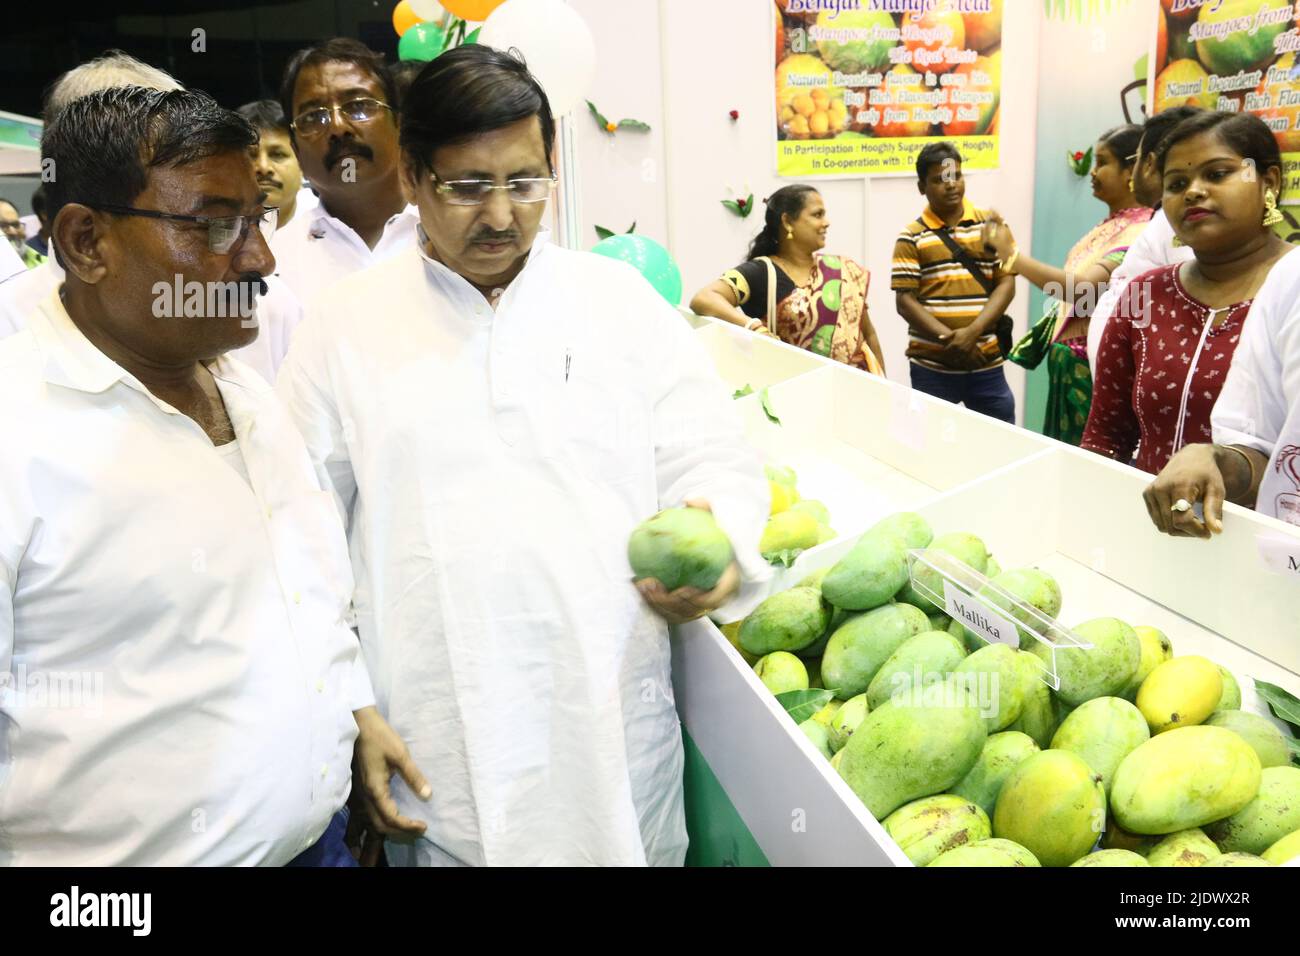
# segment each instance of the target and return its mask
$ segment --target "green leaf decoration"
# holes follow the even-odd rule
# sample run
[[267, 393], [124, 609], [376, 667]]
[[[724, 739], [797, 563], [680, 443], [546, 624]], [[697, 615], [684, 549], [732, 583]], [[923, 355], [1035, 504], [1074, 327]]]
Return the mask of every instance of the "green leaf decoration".
[[721, 200], [722, 205], [735, 214], [743, 217], [743, 214], [739, 205], [735, 200]]
[[1300, 700], [1284, 689], [1275, 685], [1252, 678], [1257, 692], [1261, 698], [1267, 702], [1274, 715], [1291, 725], [1296, 732], [1300, 734]]
[[648, 124], [642, 121], [634, 119], [622, 119], [617, 124], [617, 128], [621, 130], [625, 129], [642, 132], [648, 132], [651, 128]]
[[586, 101], [590, 111], [600, 125], [603, 130], [607, 128], [609, 122], [603, 114], [597, 108], [591, 100]]
[[637, 223], [634, 221], [631, 226], [627, 231], [627, 234], [631, 234], [635, 232], [636, 227]]
[[747, 396], [755, 392], [751, 385], [747, 384], [742, 388], [737, 390], [732, 394], [733, 399], [739, 399]]
[[796, 559], [806, 549], [800, 548], [793, 549], [782, 549], [777, 551], [763, 552], [761, 556], [772, 565], [786, 568], [790, 568]]
[[788, 716], [797, 724], [809, 719], [834, 698], [835, 691], [817, 688], [810, 688], [803, 690], [795, 690], [776, 695], [775, 699], [785, 710]]
[[602, 226], [596, 225], [595, 230], [598, 236], [599, 240], [603, 241], [604, 240], [612, 237], [616, 234], [613, 231]]
[[763, 410], [769, 421], [779, 426], [782, 424], [780, 419], [773, 411], [771, 406], [767, 388], [765, 387], [759, 392], [760, 402]]

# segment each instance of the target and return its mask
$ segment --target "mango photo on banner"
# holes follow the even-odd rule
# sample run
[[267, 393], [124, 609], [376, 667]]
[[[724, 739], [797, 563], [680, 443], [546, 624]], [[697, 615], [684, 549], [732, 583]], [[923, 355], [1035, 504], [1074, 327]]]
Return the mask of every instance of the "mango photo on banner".
[[414, 11], [409, 0], [401, 0], [394, 9], [392, 17], [393, 26], [398, 36], [401, 37], [414, 26], [421, 21], [421, 17]]
[[491, 13], [505, 1], [503, 0], [443, 0], [442, 5], [453, 15], [468, 21], [480, 22], [486, 20]]

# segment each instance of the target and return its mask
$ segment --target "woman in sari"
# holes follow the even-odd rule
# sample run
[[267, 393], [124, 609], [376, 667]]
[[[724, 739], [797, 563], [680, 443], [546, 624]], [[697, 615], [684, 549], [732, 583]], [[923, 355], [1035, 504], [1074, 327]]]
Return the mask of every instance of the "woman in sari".
[[[1073, 246], [1062, 269], [1040, 262], [1019, 250], [1009, 229], [999, 220], [991, 221], [985, 231], [985, 242], [996, 250], [1005, 270], [1022, 276], [1058, 300], [1046, 322], [1051, 324], [1046, 338], [1049, 386], [1043, 434], [1078, 446], [1086, 427], [1093, 392], [1087, 347], [1089, 317], [1112, 272], [1121, 264], [1128, 248], [1141, 233], [1153, 215], [1153, 209], [1141, 204], [1134, 192], [1132, 178], [1142, 127], [1123, 125], [1102, 135], [1095, 147], [1095, 165], [1091, 174], [1093, 196], [1109, 205], [1109, 215]], [[1036, 367], [1042, 356], [1020, 360], [1019, 364]], [[1019, 350], [1012, 350], [1011, 359], [1017, 362]]]
[[765, 226], [752, 243], [745, 261], [696, 294], [690, 304], [695, 313], [715, 317], [864, 370], [884, 375], [884, 365], [878, 338], [867, 313], [868, 272], [848, 258], [820, 254], [829, 226], [822, 197], [812, 186], [792, 185], [780, 188], [766, 200]]

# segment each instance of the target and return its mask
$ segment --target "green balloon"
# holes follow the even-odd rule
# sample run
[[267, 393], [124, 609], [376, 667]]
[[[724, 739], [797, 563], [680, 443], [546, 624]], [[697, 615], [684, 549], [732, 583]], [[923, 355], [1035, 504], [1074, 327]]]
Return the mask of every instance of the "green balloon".
[[655, 241], [636, 234], [620, 234], [602, 240], [592, 248], [591, 252], [629, 263], [640, 272], [663, 297], [674, 307], [679, 305], [682, 293], [682, 279], [678, 266], [665, 248]]
[[412, 26], [401, 36], [398, 46], [399, 60], [430, 61], [438, 56], [442, 51], [444, 43], [444, 32], [434, 23], [421, 22]]

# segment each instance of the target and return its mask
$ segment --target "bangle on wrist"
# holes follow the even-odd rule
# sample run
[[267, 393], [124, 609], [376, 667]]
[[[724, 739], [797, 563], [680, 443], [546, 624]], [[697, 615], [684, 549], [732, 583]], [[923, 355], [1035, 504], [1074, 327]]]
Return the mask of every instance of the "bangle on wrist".
[[1014, 266], [1018, 258], [1019, 252], [1018, 248], [1015, 248], [1010, 257], [1003, 263], [1002, 268], [1004, 272], [1013, 275], [1017, 275], [1014, 269]]
[[1246, 463], [1248, 470], [1249, 477], [1247, 485], [1241, 494], [1242, 496], [1249, 495], [1250, 491], [1256, 487], [1256, 468], [1254, 460], [1243, 448], [1233, 445], [1221, 446], [1228, 451], [1234, 452], [1242, 458]]

